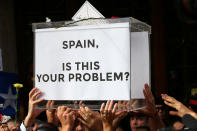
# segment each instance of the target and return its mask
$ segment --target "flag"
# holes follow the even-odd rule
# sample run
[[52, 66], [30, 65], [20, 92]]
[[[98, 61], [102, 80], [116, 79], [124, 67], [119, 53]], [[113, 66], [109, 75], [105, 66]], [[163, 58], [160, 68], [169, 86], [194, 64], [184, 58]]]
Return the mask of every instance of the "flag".
[[0, 114], [1, 114], [9, 116], [15, 116], [16, 114], [16, 88], [14, 87], [13, 86], [14, 83], [18, 83], [18, 78], [17, 74], [13, 73], [4, 72], [0, 72], [0, 104], [3, 105], [0, 109]]

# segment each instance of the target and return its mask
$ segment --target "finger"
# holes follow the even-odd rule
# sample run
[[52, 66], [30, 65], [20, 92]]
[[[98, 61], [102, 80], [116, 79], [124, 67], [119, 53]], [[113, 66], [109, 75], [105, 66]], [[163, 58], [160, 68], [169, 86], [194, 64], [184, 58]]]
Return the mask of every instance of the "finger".
[[79, 102], [75, 101], [74, 102], [74, 109], [77, 109], [78, 105], [76, 104]]
[[162, 99], [167, 101], [171, 99], [170, 98], [167, 94], [161, 94], [162, 98]]
[[123, 112], [127, 112], [125, 111], [118, 111], [117, 113], [116, 111], [116, 116], [118, 116], [122, 114]]
[[40, 109], [37, 109], [37, 112], [40, 112], [37, 114], [39, 114], [47, 109], [38, 108]]
[[84, 107], [80, 107], [80, 111], [84, 113], [86, 112]]
[[81, 100], [79, 103], [79, 106], [83, 106], [83, 102]]
[[65, 106], [59, 106], [58, 108], [58, 112], [63, 112], [68, 108]]
[[144, 85], [144, 87], [147, 93], [151, 93], [151, 91], [149, 86], [146, 82]]
[[170, 96], [169, 97], [166, 93], [165, 98], [165, 100], [171, 103], [175, 103], [180, 102], [178, 101], [174, 98]]
[[50, 99], [49, 101], [47, 101], [46, 107], [48, 110], [50, 103]]
[[51, 112], [55, 110], [53, 108], [54, 102], [55, 101], [49, 100], [46, 105], [46, 106], [48, 110], [46, 110]]
[[57, 110], [62, 110], [63, 106], [58, 106]]
[[170, 111], [169, 114], [175, 116], [179, 116], [179, 113], [175, 111]]
[[143, 89], [143, 93], [145, 98], [146, 104], [147, 105], [148, 105], [152, 102], [149, 101], [151, 101], [147, 93], [146, 89]]
[[126, 105], [126, 109], [129, 110], [130, 108], [130, 101], [127, 101]]
[[82, 107], [80, 107], [80, 110], [78, 112], [82, 118], [86, 120], [87, 118], [86, 114], [84, 110], [86, 110]]
[[36, 93], [32, 95], [31, 100], [34, 100], [42, 94], [42, 93], [43, 92], [40, 91], [36, 92]]
[[100, 112], [103, 113], [104, 113], [105, 102], [104, 104], [103, 102], [100, 108]]
[[123, 105], [123, 110], [126, 110], [126, 105], [127, 101], [123, 101], [122, 105], [123, 103], [122, 107]]
[[110, 101], [108, 109], [108, 111], [111, 111], [114, 103], [113, 101], [114, 100]]
[[127, 103], [127, 101], [123, 101], [123, 105], [126, 105]]
[[75, 112], [74, 114], [74, 111], [72, 111], [68, 113], [69, 115], [74, 116]]
[[58, 106], [57, 109], [57, 113], [59, 113], [59, 112], [61, 109], [60, 110], [61, 106]]
[[118, 110], [122, 109], [121, 108], [121, 101], [118, 101]]
[[70, 113], [72, 110], [71, 108], [67, 108], [65, 111], [66, 114]]
[[37, 104], [44, 101], [46, 99], [43, 98], [41, 99], [36, 100], [32, 103], [34, 104]]
[[85, 120], [84, 120], [79, 117], [77, 118], [83, 125], [88, 126], [88, 125]]
[[77, 116], [76, 112], [75, 111], [71, 111], [73, 112], [73, 119], [76, 120]]
[[153, 101], [154, 101], [154, 98], [151, 90], [148, 84], [147, 83], [144, 85], [147, 96], [149, 96], [150, 100]]
[[51, 112], [55, 112], [55, 110], [56, 110], [54, 106], [55, 102], [56, 101], [51, 100], [50, 103], [49, 108]]
[[68, 114], [73, 118], [71, 119], [75, 121], [76, 120], [76, 116], [74, 111], [72, 111]]
[[122, 101], [121, 111], [122, 110], [126, 110], [126, 101]]
[[154, 101], [154, 97], [152, 93], [151, 89], [147, 83], [145, 85], [146, 92], [147, 90], [147, 95], [150, 96], [151, 100]]
[[37, 90], [37, 88], [34, 88], [30, 91], [29, 96], [29, 100]]
[[166, 95], [167, 94], [161, 94], [161, 96], [163, 99]]
[[118, 106], [118, 104], [116, 102], [115, 104], [112, 111], [113, 115], [115, 113]]
[[62, 108], [62, 111], [66, 111], [68, 107], [66, 106], [62, 106], [61, 110]]
[[148, 96], [146, 91], [144, 87], [143, 92], [144, 96], [147, 101], [148, 97]]
[[85, 110], [86, 112], [90, 112], [90, 110], [86, 105]]
[[53, 107], [55, 102], [56, 101], [50, 100], [50, 107]]
[[162, 99], [166, 100], [165, 99], [167, 98], [167, 94], [161, 94]]
[[64, 106], [59, 106], [57, 110], [57, 114], [58, 118], [60, 117], [61, 118], [63, 114], [64, 110]]
[[174, 104], [172, 103], [167, 102], [169, 101], [164, 101], [165, 104], [171, 107], [176, 108]]
[[77, 104], [79, 102], [75, 101], [74, 100], [74, 104]]
[[104, 112], [108, 112], [108, 108], [110, 103], [110, 100], [108, 100], [106, 104]]
[[128, 112], [126, 111], [124, 111], [120, 113], [119, 116], [121, 118], [125, 118], [123, 117], [127, 116]]

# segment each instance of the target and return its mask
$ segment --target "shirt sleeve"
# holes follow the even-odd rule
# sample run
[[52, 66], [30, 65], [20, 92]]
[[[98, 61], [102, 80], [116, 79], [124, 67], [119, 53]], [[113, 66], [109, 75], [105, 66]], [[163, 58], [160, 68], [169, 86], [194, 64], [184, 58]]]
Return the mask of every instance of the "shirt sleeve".
[[23, 121], [20, 126], [19, 131], [32, 131], [32, 127], [25, 127], [24, 122], [25, 121]]
[[197, 131], [197, 119], [196, 119], [191, 116], [192, 115], [186, 114], [182, 117], [182, 121], [185, 126], [191, 129], [196, 129]]

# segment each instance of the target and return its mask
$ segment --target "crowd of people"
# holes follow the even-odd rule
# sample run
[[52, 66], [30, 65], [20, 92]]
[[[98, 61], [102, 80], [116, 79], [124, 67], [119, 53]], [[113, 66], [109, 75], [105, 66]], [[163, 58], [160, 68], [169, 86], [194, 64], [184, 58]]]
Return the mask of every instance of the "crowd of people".
[[[56, 108], [54, 108], [54, 101], [48, 101], [46, 105], [47, 108], [38, 108], [38, 104], [45, 100], [39, 97], [43, 93], [36, 88], [32, 89], [29, 94], [29, 99], [28, 112], [26, 117], [22, 122], [17, 124], [12, 120], [0, 123], [0, 131], [63, 131], [177, 131], [197, 131], [197, 113], [191, 108], [186, 106], [174, 98], [165, 94], [161, 94], [161, 97], [165, 105], [155, 105], [155, 99], [148, 85], [145, 84], [143, 91], [145, 97], [146, 103], [144, 107], [140, 109], [131, 111], [119, 109], [119, 102], [115, 103], [114, 101], [110, 100], [102, 104], [99, 111], [94, 111], [81, 103], [79, 110], [75, 110], [63, 105]], [[169, 118], [165, 107], [169, 107], [174, 109], [168, 113], [177, 119], [172, 122]], [[39, 113], [46, 111], [46, 121], [42, 121], [38, 119]], [[129, 103], [125, 103], [125, 105]]]

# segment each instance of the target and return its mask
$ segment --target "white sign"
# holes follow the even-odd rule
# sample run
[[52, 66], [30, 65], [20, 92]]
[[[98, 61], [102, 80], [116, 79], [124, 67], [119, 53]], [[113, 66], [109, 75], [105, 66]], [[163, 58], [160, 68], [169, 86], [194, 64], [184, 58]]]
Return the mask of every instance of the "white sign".
[[144, 97], [143, 92], [144, 84], [146, 83], [150, 85], [150, 67], [149, 62], [150, 64], [149, 47], [149, 39], [148, 32], [131, 32], [131, 98], [134, 99], [143, 99]]
[[113, 100], [130, 100], [130, 40], [129, 23], [117, 23], [115, 24], [107, 24], [93, 25], [69, 27], [58, 28], [38, 29], [35, 30], [35, 86], [39, 88], [44, 93], [43, 96], [46, 100]]

